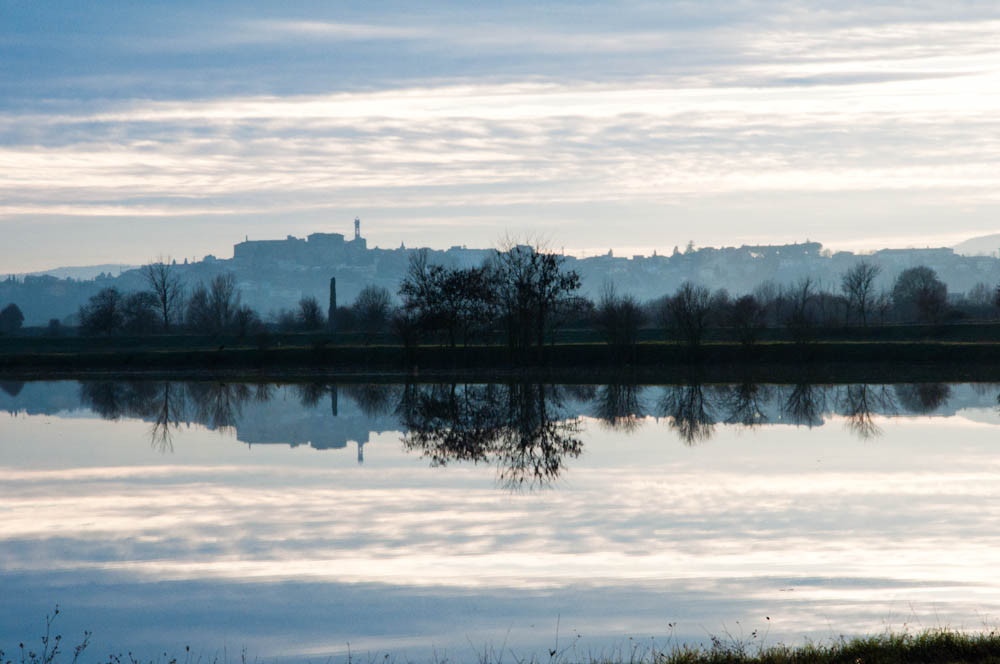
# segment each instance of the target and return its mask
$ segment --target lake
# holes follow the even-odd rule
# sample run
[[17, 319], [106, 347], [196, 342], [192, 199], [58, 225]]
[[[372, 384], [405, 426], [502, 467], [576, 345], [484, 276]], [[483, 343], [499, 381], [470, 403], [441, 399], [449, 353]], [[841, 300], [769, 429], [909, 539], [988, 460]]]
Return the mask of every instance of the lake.
[[356, 660], [468, 661], [486, 655], [570, 659], [720, 639], [769, 644], [937, 626], [974, 630], [996, 627], [1000, 613], [1000, 384], [698, 385], [378, 384], [0, 380], [0, 647], [11, 656], [20, 641], [36, 645], [47, 614], [60, 607], [55, 629], [71, 647], [90, 629], [92, 659], [129, 651], [145, 659], [202, 661], [251, 659]]

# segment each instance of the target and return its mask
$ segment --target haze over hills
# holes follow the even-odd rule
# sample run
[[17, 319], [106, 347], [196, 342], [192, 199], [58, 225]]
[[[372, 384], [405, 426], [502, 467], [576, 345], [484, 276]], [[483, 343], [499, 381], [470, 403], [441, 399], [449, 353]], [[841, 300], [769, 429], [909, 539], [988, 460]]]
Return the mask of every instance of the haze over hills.
[[136, 269], [141, 266], [126, 264], [102, 264], [86, 266], [68, 266], [49, 269], [23, 274], [17, 276], [51, 276], [60, 279], [91, 280], [102, 274], [118, 275], [123, 272]]
[[[612, 282], [618, 290], [644, 302], [673, 292], [686, 280], [715, 289], [724, 288], [734, 295], [750, 292], [761, 283], [790, 284], [807, 275], [823, 289], [837, 292], [842, 274], [862, 258], [881, 267], [877, 288], [888, 289], [901, 270], [920, 265], [932, 267], [953, 293], [964, 293], [980, 282], [992, 289], [1000, 280], [1000, 260], [994, 255], [961, 255], [951, 248], [889, 249], [863, 254], [825, 249], [818, 241], [782, 245], [745, 245], [737, 247], [675, 249], [670, 255], [618, 257], [612, 253], [584, 258], [565, 256], [565, 268], [575, 270], [582, 278], [581, 294], [596, 300], [606, 282]], [[219, 274], [233, 273], [243, 301], [265, 316], [296, 307], [301, 297], [312, 296], [325, 306], [328, 301], [330, 278], [336, 278], [338, 305], [349, 305], [365, 285], [376, 284], [396, 294], [415, 250], [401, 246], [395, 249], [369, 248], [358, 223], [350, 240], [340, 233], [314, 233], [303, 239], [290, 236], [280, 240], [246, 241], [235, 244], [232, 258], [222, 259], [207, 255], [202, 261], [177, 263], [175, 270], [189, 290]], [[23, 310], [26, 326], [44, 325], [53, 318], [74, 325], [73, 315], [100, 289], [112, 286], [126, 293], [148, 288], [139, 269], [119, 271], [107, 265], [91, 268], [98, 271], [96, 278], [78, 278], [70, 274], [88, 274], [87, 268], [63, 268], [40, 275], [8, 278], [0, 283], [0, 308], [13, 301]], [[452, 267], [479, 266], [497, 251], [454, 246], [447, 250], [427, 249], [429, 262]], [[968, 241], [988, 241], [989, 236]]]
[[1000, 251], [1000, 233], [974, 237], [964, 241], [954, 246], [955, 252], [962, 255], [971, 256], [997, 256]]

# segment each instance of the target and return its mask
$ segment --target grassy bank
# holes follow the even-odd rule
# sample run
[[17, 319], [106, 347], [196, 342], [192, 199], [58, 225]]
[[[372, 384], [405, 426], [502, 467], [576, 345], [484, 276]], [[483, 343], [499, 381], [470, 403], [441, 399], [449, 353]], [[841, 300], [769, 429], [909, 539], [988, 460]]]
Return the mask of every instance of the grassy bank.
[[901, 341], [820, 341], [812, 343], [766, 342], [747, 348], [731, 342], [708, 343], [695, 350], [681, 344], [649, 341], [624, 350], [597, 343], [561, 343], [546, 347], [540, 358], [536, 352], [526, 357], [513, 357], [505, 346], [485, 345], [463, 347], [425, 346], [408, 349], [395, 345], [326, 344], [319, 341], [306, 346], [291, 339], [281, 346], [255, 347], [241, 340], [220, 339], [191, 346], [179, 345], [174, 337], [161, 344], [155, 338], [111, 347], [105, 340], [77, 339], [58, 350], [43, 344], [33, 347], [22, 342], [16, 350], [0, 349], [0, 371], [6, 375], [69, 376], [91, 372], [156, 373], [168, 375], [225, 374], [281, 377], [290, 374], [374, 374], [497, 378], [508, 374], [542, 379], [615, 380], [625, 376], [632, 380], [741, 380], [774, 381], [807, 379], [818, 382], [859, 380], [892, 382], [925, 380], [1000, 381], [1000, 342]]
[[679, 648], [655, 656], [650, 660], [662, 664], [796, 664], [801, 663], [838, 664], [981, 663], [1000, 662], [1000, 637], [994, 632], [970, 635], [946, 630], [935, 630], [916, 634], [888, 634], [835, 641], [828, 644], [807, 644], [793, 647], [781, 645], [750, 650], [740, 644], [719, 644], [711, 648]]
[[[572, 649], [548, 652], [543, 655], [516, 655], [512, 652], [488, 649], [469, 660], [434, 658], [436, 662], [472, 662], [476, 664], [501, 664], [504, 660], [536, 664], [844, 664], [1000, 664], [1000, 636], [994, 632], [969, 634], [948, 630], [931, 630], [915, 634], [887, 634], [792, 646], [781, 645], [763, 646], [714, 640], [710, 647], [671, 646], [664, 649], [632, 647], [610, 653], [580, 655]], [[35, 652], [22, 645], [17, 652], [5, 653], [0, 649], [0, 660], [7, 664], [80, 664], [91, 659], [86, 651], [89, 633], [81, 644], [64, 653], [54, 639]], [[104, 656], [100, 661], [116, 663], [148, 664], [231, 664], [228, 656], [203, 658], [186, 649], [180, 657], [171, 657], [165, 653], [154, 659], [146, 660], [132, 653]], [[370, 654], [343, 655], [326, 661], [395, 663], [413, 661], [380, 651], [378, 658]], [[262, 661], [249, 655], [244, 650], [235, 661], [243, 663]], [[266, 660], [281, 662], [280, 656]]]

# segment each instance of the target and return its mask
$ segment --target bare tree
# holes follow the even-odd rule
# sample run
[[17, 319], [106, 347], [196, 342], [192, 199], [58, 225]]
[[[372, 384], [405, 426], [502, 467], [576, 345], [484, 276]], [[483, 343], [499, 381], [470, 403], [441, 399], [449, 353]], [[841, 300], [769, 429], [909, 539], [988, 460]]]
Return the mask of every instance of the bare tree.
[[675, 329], [678, 335], [691, 347], [699, 347], [702, 341], [707, 327], [710, 310], [710, 297], [709, 292], [705, 287], [697, 286], [688, 281], [680, 286], [673, 296], [666, 300], [662, 313], [666, 325]]
[[364, 288], [356, 299], [352, 307], [367, 341], [386, 326], [391, 309], [391, 296], [388, 290], [379, 286], [369, 285]]
[[507, 238], [502, 243], [491, 269], [499, 305], [507, 327], [509, 348], [523, 357], [527, 349], [534, 345], [537, 349], [539, 359], [543, 359], [546, 334], [551, 333], [559, 322], [559, 313], [568, 310], [567, 303], [582, 284], [576, 271], [563, 271], [564, 257], [549, 251], [538, 240], [531, 244], [518, 244], [513, 238]]
[[121, 327], [124, 319], [123, 306], [123, 295], [113, 286], [102, 290], [90, 298], [88, 304], [80, 308], [79, 316], [81, 329], [86, 334], [104, 333], [110, 336]]
[[147, 291], [141, 291], [127, 294], [123, 299], [121, 308], [123, 317], [122, 327], [127, 333], [141, 335], [154, 333], [159, 322], [158, 318], [158, 301], [154, 293]]
[[747, 294], [740, 297], [733, 302], [729, 314], [729, 323], [734, 329], [741, 344], [748, 347], [756, 343], [764, 326], [765, 314], [764, 309], [754, 295]]
[[238, 335], [242, 338], [259, 330], [262, 324], [260, 317], [252, 308], [247, 305], [242, 305], [235, 311], [234, 318], [234, 322]]
[[233, 328], [236, 313], [240, 306], [240, 296], [232, 272], [222, 275], [217, 275], [207, 287], [202, 283], [196, 288], [187, 304], [187, 322], [190, 327], [201, 332], [217, 334]]
[[300, 298], [299, 305], [299, 310], [297, 314], [298, 322], [302, 329], [310, 331], [319, 329], [323, 327], [325, 322], [322, 310], [317, 299], [311, 296]]
[[607, 343], [620, 351], [634, 348], [638, 340], [638, 331], [644, 316], [642, 309], [631, 295], [618, 295], [612, 281], [606, 281], [601, 297], [596, 309], [596, 317]]
[[232, 326], [234, 315], [240, 305], [240, 295], [236, 287], [235, 277], [231, 272], [215, 277], [209, 285], [209, 304], [218, 331], [224, 331]]
[[841, 280], [841, 289], [848, 301], [848, 315], [851, 310], [856, 311], [861, 320], [863, 327], [867, 327], [869, 316], [875, 307], [876, 296], [875, 281], [882, 269], [877, 265], [861, 260], [843, 274]]
[[790, 309], [785, 322], [795, 341], [799, 343], [804, 343], [812, 337], [815, 317], [811, 306], [815, 298], [815, 283], [811, 277], [802, 277], [789, 291]]
[[148, 264], [142, 267], [141, 272], [156, 299], [158, 312], [162, 320], [163, 332], [169, 332], [171, 320], [177, 317], [182, 306], [184, 288], [179, 278], [173, 271], [173, 266], [169, 260], [160, 258], [156, 262]]

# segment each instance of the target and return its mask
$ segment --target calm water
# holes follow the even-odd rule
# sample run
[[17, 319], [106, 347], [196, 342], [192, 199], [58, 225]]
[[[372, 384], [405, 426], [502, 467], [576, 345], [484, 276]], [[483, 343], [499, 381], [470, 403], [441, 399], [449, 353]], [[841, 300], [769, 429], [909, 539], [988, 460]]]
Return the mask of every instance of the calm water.
[[711, 634], [751, 639], [754, 629], [770, 643], [920, 627], [993, 628], [1000, 618], [1000, 422], [997, 385], [741, 385], [657, 386], [240, 384], [139, 382], [6, 382], [0, 385], [0, 647], [11, 652], [20, 640], [37, 639], [54, 604], [60, 605], [59, 632], [71, 643], [84, 629], [93, 630], [92, 656], [128, 650], [150, 658], [159, 654], [240, 657], [326, 660], [352, 654], [418, 660], [469, 660], [489, 648], [545, 657], [552, 648], [570, 658], [653, 643], [705, 642]]

